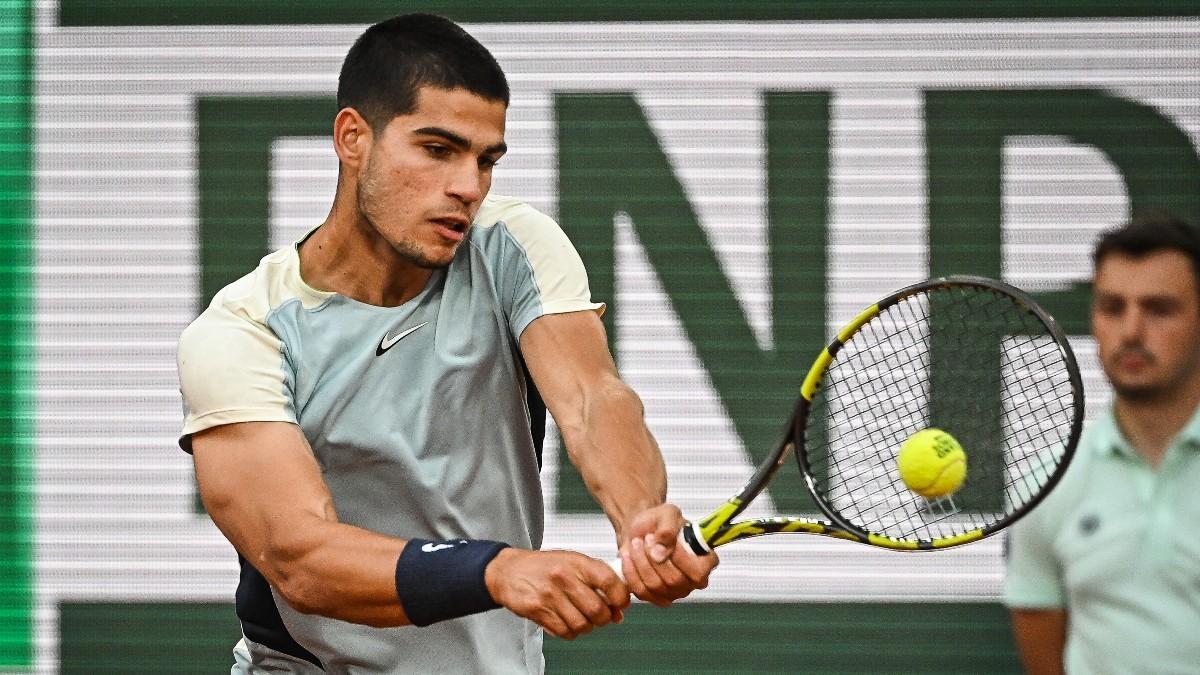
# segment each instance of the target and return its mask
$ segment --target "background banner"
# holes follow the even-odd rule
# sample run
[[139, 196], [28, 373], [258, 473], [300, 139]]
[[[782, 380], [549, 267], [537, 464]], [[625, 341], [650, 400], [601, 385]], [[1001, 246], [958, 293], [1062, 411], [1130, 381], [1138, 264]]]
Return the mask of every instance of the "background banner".
[[[521, 197], [559, 220], [583, 255], [624, 377], [642, 396], [669, 469], [670, 498], [695, 517], [737, 489], [774, 440], [806, 366], [835, 328], [889, 290], [938, 274], [971, 273], [1000, 278], [1033, 292], [1067, 328], [1084, 370], [1090, 417], [1110, 398], [1087, 334], [1089, 255], [1094, 235], [1143, 209], [1167, 207], [1195, 221], [1200, 213], [1200, 22], [1191, 3], [973, 3], [854, 3], [584, 2], [551, 9], [541, 3], [226, 2], [0, 1], [0, 72], [5, 83], [0, 126], [0, 298], [0, 667], [37, 672], [211, 672], [225, 667], [238, 629], [231, 605], [238, 570], [233, 550], [197, 505], [190, 460], [175, 444], [182, 417], [173, 355], [178, 335], [217, 290], [324, 219], [338, 168], [329, 140], [340, 59], [366, 24], [406, 9], [440, 11], [457, 20], [492, 50], [509, 76], [508, 154], [497, 169], [494, 192]], [[547, 640], [549, 671], [668, 669], [684, 648], [672, 626], [695, 622], [728, 624], [730, 642], [755, 646], [712, 669], [832, 668], [880, 672], [891, 665], [862, 661], [865, 643], [908, 670], [937, 671], [937, 653], [904, 637], [916, 626], [949, 627], [982, 670], [1016, 669], [999, 592], [1003, 569], [1001, 537], [940, 554], [901, 554], [799, 535], [726, 548], [711, 588], [673, 609], [637, 608], [626, 625], [569, 643]], [[614, 538], [550, 430], [546, 452], [547, 545], [610, 557]], [[813, 511], [798, 480], [778, 480], [749, 514]], [[771, 639], [783, 624], [795, 641]]]

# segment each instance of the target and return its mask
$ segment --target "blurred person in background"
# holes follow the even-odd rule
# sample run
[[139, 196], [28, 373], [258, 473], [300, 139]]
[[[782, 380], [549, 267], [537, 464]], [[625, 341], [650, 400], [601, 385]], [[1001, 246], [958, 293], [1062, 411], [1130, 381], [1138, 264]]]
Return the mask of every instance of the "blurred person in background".
[[1101, 364], [1114, 392], [1113, 407], [1084, 431], [1075, 460], [1060, 484], [1029, 516], [1014, 526], [1009, 536], [1005, 601], [1011, 612], [1018, 649], [1027, 672], [1033, 675], [1056, 673], [1200, 673], [1200, 539], [1194, 534], [1200, 519], [1200, 289], [1200, 235], [1193, 226], [1168, 214], [1139, 218], [1102, 236], [1095, 248], [1092, 328]]

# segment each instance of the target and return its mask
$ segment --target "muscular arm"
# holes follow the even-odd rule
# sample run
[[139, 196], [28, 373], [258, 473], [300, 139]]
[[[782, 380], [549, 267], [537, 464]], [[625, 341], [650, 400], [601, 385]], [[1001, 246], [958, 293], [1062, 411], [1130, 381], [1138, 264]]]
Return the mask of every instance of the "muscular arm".
[[[219, 426], [193, 435], [192, 444], [196, 472], [203, 501], [215, 523], [236, 548], [296, 610], [379, 627], [411, 624], [398, 598], [395, 567], [407, 541], [338, 522], [331, 495], [301, 429], [291, 423], [255, 422]], [[603, 563], [573, 552], [536, 552], [505, 548], [486, 567], [485, 584], [495, 601], [517, 614], [536, 621], [554, 635], [570, 639], [612, 621], [628, 603], [627, 589]]]
[[1064, 609], [1026, 609], [1012, 608], [1011, 613], [1015, 638], [1025, 671], [1029, 675], [1061, 675], [1064, 671], [1063, 660], [1066, 635], [1067, 615]]
[[191, 441], [200, 494], [213, 521], [237, 549], [296, 610], [374, 626], [396, 626], [410, 623], [397, 599], [394, 568], [406, 542], [341, 523], [315, 459], [300, 429], [290, 423], [262, 422], [219, 426], [196, 434]]
[[608, 347], [602, 323], [594, 311], [544, 315], [530, 324], [521, 337], [521, 348], [533, 379], [560, 431], [570, 459], [579, 470], [588, 488], [612, 523], [620, 546], [627, 541], [629, 527], [635, 515], [646, 509], [663, 503], [666, 496], [666, 474], [660, 451], [644, 422], [642, 401], [619, 377]]
[[674, 545], [684, 520], [675, 506], [666, 503], [666, 472], [658, 446], [644, 422], [642, 400], [619, 378], [598, 316], [590, 311], [544, 315], [531, 323], [521, 336], [521, 348], [532, 377], [560, 429], [569, 457], [579, 470], [587, 486], [612, 523], [622, 558], [622, 569], [630, 590], [642, 599], [664, 606], [708, 584], [708, 576], [717, 563], [716, 555], [697, 556]]

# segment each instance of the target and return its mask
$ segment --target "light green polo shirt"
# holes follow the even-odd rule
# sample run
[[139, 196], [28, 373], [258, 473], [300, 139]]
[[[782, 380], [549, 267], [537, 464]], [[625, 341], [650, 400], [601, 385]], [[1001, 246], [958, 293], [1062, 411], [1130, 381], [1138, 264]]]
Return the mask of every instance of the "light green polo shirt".
[[1068, 636], [1064, 655], [1068, 674], [1113, 673], [1200, 673], [1200, 410], [1170, 445], [1157, 471], [1137, 455], [1121, 433], [1111, 411], [1084, 432], [1077, 455], [1060, 484], [1040, 506], [1010, 529], [1005, 601], [1012, 608], [1067, 608]]

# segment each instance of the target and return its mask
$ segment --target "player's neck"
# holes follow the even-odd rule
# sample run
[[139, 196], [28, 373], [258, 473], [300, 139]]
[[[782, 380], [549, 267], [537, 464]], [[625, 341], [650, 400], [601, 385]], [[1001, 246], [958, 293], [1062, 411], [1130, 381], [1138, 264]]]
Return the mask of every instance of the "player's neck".
[[388, 307], [401, 305], [421, 292], [432, 274], [432, 270], [420, 267], [403, 258], [365, 222], [357, 222], [352, 214], [340, 213], [336, 203], [328, 218], [300, 247], [300, 275], [307, 284], [319, 290], [335, 292], [367, 304]]
[[1173, 391], [1147, 400], [1132, 399], [1118, 395], [1114, 404], [1114, 413], [1122, 433], [1136, 452], [1153, 467], [1157, 468], [1165, 455], [1168, 446], [1191, 419], [1200, 403], [1200, 377], [1193, 377]]

